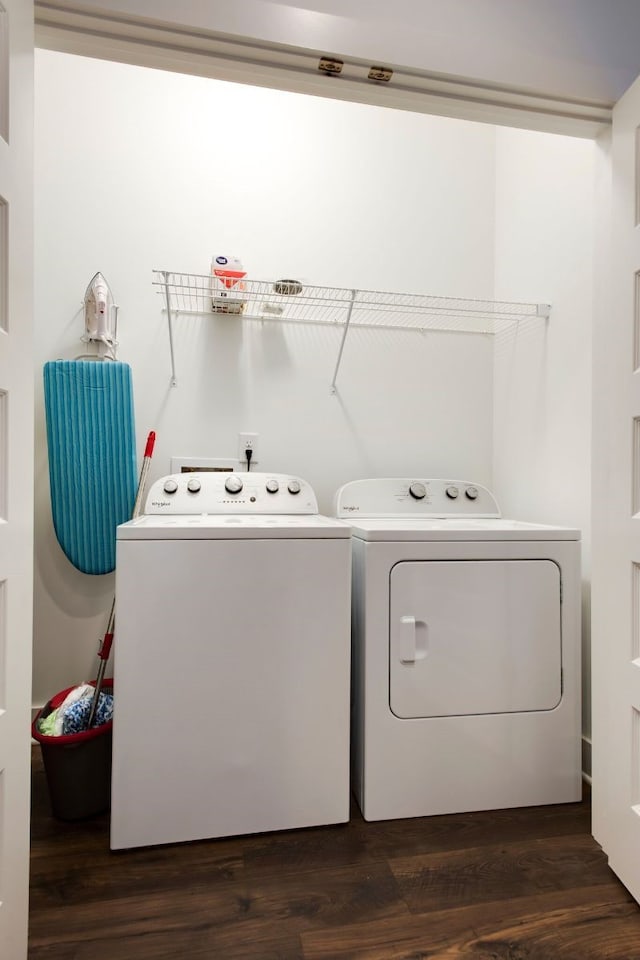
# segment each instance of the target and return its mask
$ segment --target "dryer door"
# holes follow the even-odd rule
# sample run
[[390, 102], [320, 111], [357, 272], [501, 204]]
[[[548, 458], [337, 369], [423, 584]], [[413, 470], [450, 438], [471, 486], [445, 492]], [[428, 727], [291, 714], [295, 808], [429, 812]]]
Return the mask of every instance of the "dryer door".
[[559, 565], [550, 560], [476, 560], [430, 561], [402, 561], [393, 567], [390, 578], [389, 685], [390, 709], [399, 718], [416, 718], [551, 710], [559, 704], [562, 694], [561, 601]]

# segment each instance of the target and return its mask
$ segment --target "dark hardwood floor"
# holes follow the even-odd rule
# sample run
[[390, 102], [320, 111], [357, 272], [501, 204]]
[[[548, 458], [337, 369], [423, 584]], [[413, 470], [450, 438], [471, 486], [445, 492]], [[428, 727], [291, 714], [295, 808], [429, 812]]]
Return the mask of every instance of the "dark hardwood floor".
[[607, 867], [605, 856], [590, 835], [590, 805], [587, 791], [583, 803], [365, 824], [354, 803], [350, 824], [241, 838], [216, 840], [114, 853], [109, 851], [107, 815], [69, 825], [52, 819], [39, 749], [34, 747], [30, 943], [29, 960], [357, 960], [640, 960], [640, 909]]

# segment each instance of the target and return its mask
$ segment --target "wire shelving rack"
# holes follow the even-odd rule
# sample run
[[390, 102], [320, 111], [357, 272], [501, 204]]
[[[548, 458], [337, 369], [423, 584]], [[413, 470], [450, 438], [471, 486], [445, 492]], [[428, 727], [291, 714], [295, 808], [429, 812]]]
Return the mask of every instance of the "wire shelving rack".
[[352, 327], [395, 329], [482, 335], [493, 335], [527, 318], [550, 318], [550, 304], [459, 298], [421, 294], [399, 293], [309, 285], [292, 280], [269, 281], [244, 279], [226, 290], [217, 285], [210, 274], [191, 274], [155, 269], [153, 283], [163, 298], [168, 320], [172, 376], [172, 385], [176, 383], [174, 344], [174, 321], [180, 314], [213, 315], [224, 314], [249, 320], [320, 324], [332, 324], [343, 329], [331, 387], [334, 392], [347, 334]]

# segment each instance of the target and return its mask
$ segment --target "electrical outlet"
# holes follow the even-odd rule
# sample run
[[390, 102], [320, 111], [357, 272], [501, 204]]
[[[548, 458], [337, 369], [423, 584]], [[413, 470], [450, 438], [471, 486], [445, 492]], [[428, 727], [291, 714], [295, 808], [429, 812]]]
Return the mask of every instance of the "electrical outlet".
[[246, 449], [252, 449], [251, 468], [252, 470], [258, 461], [258, 433], [238, 433], [238, 452], [237, 457], [242, 465], [242, 469], [246, 470], [247, 466], [246, 459]]

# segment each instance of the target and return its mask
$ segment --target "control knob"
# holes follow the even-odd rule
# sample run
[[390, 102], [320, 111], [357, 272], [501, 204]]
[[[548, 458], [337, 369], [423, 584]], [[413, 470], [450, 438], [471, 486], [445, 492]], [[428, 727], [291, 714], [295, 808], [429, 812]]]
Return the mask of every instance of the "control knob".
[[420, 482], [415, 482], [410, 485], [409, 490], [410, 495], [415, 499], [419, 500], [423, 499], [426, 495], [426, 488], [424, 484]]
[[277, 480], [273, 479], [268, 479], [266, 482], [266, 488], [267, 492], [272, 494], [278, 492], [279, 488], [279, 484]]
[[165, 493], [170, 494], [174, 494], [178, 489], [178, 484], [175, 479], [169, 477], [164, 483], [163, 489]]
[[239, 493], [243, 488], [243, 484], [241, 479], [237, 476], [232, 474], [226, 479], [224, 484], [225, 490], [229, 493]]
[[288, 489], [289, 493], [294, 495], [299, 494], [301, 489], [301, 485], [299, 481], [294, 479], [288, 483]]
[[446, 495], [449, 499], [455, 499], [459, 496], [459, 491], [458, 487], [452, 485], [447, 487], [445, 491]]
[[466, 488], [465, 493], [466, 497], [471, 500], [476, 500], [479, 494], [478, 490], [475, 486], [471, 486]]
[[187, 490], [192, 493], [198, 493], [201, 489], [201, 481], [196, 478], [190, 478], [187, 484]]

